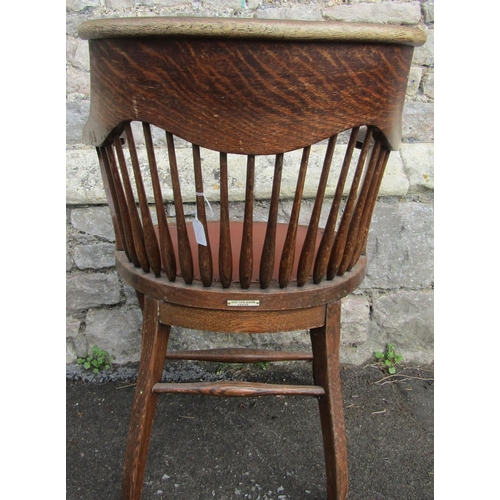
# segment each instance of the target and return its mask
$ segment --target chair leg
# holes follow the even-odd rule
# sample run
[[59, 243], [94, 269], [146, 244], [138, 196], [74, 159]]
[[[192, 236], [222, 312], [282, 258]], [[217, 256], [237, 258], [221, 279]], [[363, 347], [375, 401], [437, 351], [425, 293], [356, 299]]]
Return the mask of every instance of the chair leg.
[[122, 500], [140, 500], [150, 438], [158, 395], [152, 392], [153, 385], [161, 380], [170, 329], [171, 327], [158, 323], [158, 301], [145, 295], [144, 302], [143, 315], [142, 348], [137, 381], [127, 442], [122, 487]]
[[311, 337], [313, 356], [313, 371], [315, 384], [322, 386], [325, 390], [325, 396], [319, 398], [319, 406], [325, 456], [327, 487], [327, 500], [345, 500], [348, 495], [348, 476], [347, 451], [340, 376], [339, 350], [340, 346], [340, 325], [341, 305], [339, 301], [327, 305], [325, 325], [323, 327], [311, 329]]

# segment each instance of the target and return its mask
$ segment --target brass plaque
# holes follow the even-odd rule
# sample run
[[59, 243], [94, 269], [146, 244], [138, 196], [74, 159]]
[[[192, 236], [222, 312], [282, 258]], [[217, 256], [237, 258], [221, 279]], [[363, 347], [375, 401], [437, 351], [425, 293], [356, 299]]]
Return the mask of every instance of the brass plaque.
[[227, 306], [244, 307], [248, 307], [248, 306], [252, 307], [261, 305], [259, 300], [227, 300]]

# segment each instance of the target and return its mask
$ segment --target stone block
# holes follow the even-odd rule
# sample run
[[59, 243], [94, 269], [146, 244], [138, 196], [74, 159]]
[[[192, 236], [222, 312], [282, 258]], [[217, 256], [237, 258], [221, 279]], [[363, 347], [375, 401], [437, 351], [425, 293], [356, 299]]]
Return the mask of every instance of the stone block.
[[200, 0], [203, 7], [217, 10], [217, 11], [230, 9], [237, 10], [245, 7], [244, 1], [242, 6], [242, 0]]
[[378, 350], [383, 350], [388, 341], [395, 346], [397, 352], [402, 354], [405, 362], [428, 363], [433, 362], [433, 348], [434, 344], [433, 319], [434, 314], [433, 299], [433, 291], [405, 291], [401, 290], [379, 297], [373, 301], [373, 319], [371, 337]]
[[423, 86], [423, 91], [425, 95], [433, 99], [434, 97], [434, 73], [432, 70], [427, 76], [424, 81]]
[[398, 196], [404, 196], [407, 194], [409, 187], [409, 182], [404, 170], [404, 166], [400, 154], [397, 152], [392, 152], [385, 170], [383, 179], [380, 187], [379, 196], [387, 197]]
[[[191, 7], [193, 3], [191, 0], [136, 0], [136, 4], [141, 5], [153, 6], [155, 5], [169, 7], [180, 7], [182, 6]], [[234, 2], [238, 0], [236, 0], [230, 0]], [[220, 0], [223, 1], [225, 0]]]
[[66, 303], [67, 311], [74, 312], [104, 305], [112, 305], [117, 304], [121, 301], [120, 284], [116, 274], [79, 274], [75, 275], [68, 275], [66, 283]]
[[413, 144], [403, 144], [401, 146], [400, 153], [405, 167], [405, 171], [410, 181], [410, 193], [417, 192], [421, 192], [423, 187], [424, 190], [434, 190], [434, 144], [417, 143]]
[[[66, 199], [68, 204], [89, 204], [106, 203], [105, 193], [102, 184], [100, 171], [95, 151], [85, 149], [67, 150]], [[408, 189], [408, 181], [404, 172], [402, 160], [398, 153], [393, 153], [390, 158], [381, 188], [381, 196], [404, 196]], [[219, 156], [217, 152], [201, 148], [201, 156], [204, 175], [204, 192], [210, 203], [220, 201]], [[196, 194], [191, 148], [179, 148], [176, 153], [184, 203], [195, 203]], [[244, 201], [246, 180], [246, 156], [229, 154], [228, 159], [228, 171], [231, 202]], [[255, 187], [254, 191], [256, 200], [270, 199], [275, 158], [271, 156], [257, 156], [256, 161]], [[312, 146], [304, 190], [304, 198], [314, 198], [320, 177], [327, 145], [322, 143]], [[282, 199], [293, 199], [301, 160], [302, 150], [297, 150], [285, 154], [284, 165], [287, 175], [283, 176], [280, 194]], [[173, 201], [173, 195], [168, 158], [165, 148], [162, 147], [160, 134], [156, 158], [159, 175], [162, 185], [162, 193], [165, 201], [169, 202]], [[337, 144], [327, 185], [326, 196], [333, 196], [347, 146], [343, 144]], [[146, 192], [152, 193], [151, 181], [148, 172], [147, 152], [141, 146], [138, 150], [139, 161], [143, 175]], [[348, 177], [346, 186], [351, 182], [355, 165], [359, 156], [359, 150], [354, 150], [352, 171]], [[151, 195], [149, 202], [154, 202]]]
[[277, 19], [300, 20], [322, 20], [322, 13], [320, 9], [313, 5], [314, 6], [286, 7], [276, 7], [264, 9], [256, 11], [255, 16], [256, 18], [267, 19]]
[[66, 0], [66, 10], [71, 11], [79, 12], [87, 8], [93, 8], [98, 7], [102, 4], [103, 0]]
[[394, 2], [388, 2], [376, 3], [368, 2], [358, 3], [351, 5], [337, 5], [323, 9], [323, 16], [327, 19], [342, 21], [357, 22], [382, 23], [387, 23], [409, 25], [418, 24], [421, 17], [420, 2], [413, 1], [404, 3]]
[[70, 221], [74, 228], [85, 233], [99, 237], [111, 242], [114, 242], [114, 232], [112, 224], [110, 212], [108, 206], [98, 207], [74, 208], [71, 210]]
[[75, 247], [74, 254], [75, 265], [80, 269], [101, 269], [115, 266], [115, 259], [114, 252], [115, 246], [112, 244], [99, 243], [91, 245], [79, 245]]
[[83, 142], [82, 129], [87, 120], [90, 106], [90, 101], [82, 99], [68, 100], [66, 106], [66, 140], [68, 144], [79, 144]]
[[128, 9], [134, 7], [135, 1], [136, 0], [105, 0], [105, 4], [107, 8], [119, 10], [117, 9]]
[[67, 356], [66, 363], [74, 363], [78, 357], [82, 357], [86, 354], [87, 350], [86, 340], [84, 336], [80, 331], [82, 321], [80, 319], [69, 316], [66, 320], [66, 336]]
[[419, 47], [416, 47], [414, 51], [413, 61], [412, 61], [414, 65], [433, 66], [434, 62], [434, 29], [427, 29], [427, 40], [425, 44]]
[[351, 295], [342, 299], [341, 328], [341, 343], [344, 345], [359, 345], [366, 341], [368, 332], [369, 325], [370, 305], [368, 301], [365, 297]]
[[427, 23], [433, 23], [434, 21], [434, 0], [424, 0], [422, 3], [422, 9], [424, 16], [424, 22]]
[[72, 60], [76, 51], [76, 49], [78, 42], [78, 38], [71, 37], [67, 37], [66, 40], [66, 61], [70, 63], [71, 63]]
[[129, 285], [124, 281], [120, 279], [122, 283], [123, 290], [127, 304], [131, 305], [136, 308], [140, 306], [138, 300], [137, 295], [134, 288]]
[[404, 107], [403, 114], [403, 141], [413, 143], [417, 142], [424, 143], [432, 143], [434, 140], [434, 106], [432, 103], [418, 102], [407, 102]]
[[246, 0], [246, 7], [251, 10], [256, 10], [260, 5], [260, 0]]
[[88, 41], [77, 38], [68, 38], [67, 41], [67, 60], [71, 65], [80, 70], [89, 71], [90, 67], [90, 61], [89, 52]]
[[66, 71], [66, 90], [67, 94], [71, 94], [76, 93], [81, 94], [86, 96], [90, 95], [90, 74], [69, 66]]
[[76, 363], [77, 357], [76, 351], [73, 343], [71, 339], [67, 339], [66, 344], [66, 364], [71, 364]]
[[67, 248], [66, 251], [66, 271], [70, 271], [72, 269], [73, 265], [73, 260], [70, 253], [69, 252]]
[[422, 76], [422, 68], [413, 66], [410, 70], [406, 95], [411, 96], [415, 95], [418, 91], [420, 84]]
[[112, 357], [115, 364], [121, 364], [138, 361], [140, 357], [142, 314], [139, 308], [128, 309], [122, 308], [112, 309], [90, 309], [86, 316], [86, 335], [88, 342], [89, 349], [96, 345], [100, 348], [108, 351]]
[[298, 351], [306, 349], [310, 349], [310, 339], [309, 334], [305, 331], [285, 332], [270, 334], [231, 334], [216, 332], [199, 331], [174, 327], [172, 327], [169, 343], [169, 347], [173, 350], [208, 349], [228, 347], [240, 347], [266, 349], [274, 349]]
[[364, 289], [374, 288], [391, 289], [407, 288], [416, 289], [429, 288], [433, 281], [433, 205], [414, 202], [388, 203], [379, 201], [375, 207], [367, 247], [368, 262], [366, 278], [360, 287]]
[[103, 204], [107, 203], [106, 196], [102, 182], [98, 159], [95, 150], [91, 149], [75, 149], [66, 151], [66, 202], [71, 205], [92, 204]]

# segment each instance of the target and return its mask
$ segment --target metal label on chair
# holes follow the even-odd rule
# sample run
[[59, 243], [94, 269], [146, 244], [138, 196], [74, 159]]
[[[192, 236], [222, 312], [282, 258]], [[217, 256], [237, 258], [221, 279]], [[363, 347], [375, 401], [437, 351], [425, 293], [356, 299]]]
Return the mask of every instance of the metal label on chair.
[[243, 307], [250, 306], [259, 306], [261, 301], [257, 300], [227, 300], [227, 306]]

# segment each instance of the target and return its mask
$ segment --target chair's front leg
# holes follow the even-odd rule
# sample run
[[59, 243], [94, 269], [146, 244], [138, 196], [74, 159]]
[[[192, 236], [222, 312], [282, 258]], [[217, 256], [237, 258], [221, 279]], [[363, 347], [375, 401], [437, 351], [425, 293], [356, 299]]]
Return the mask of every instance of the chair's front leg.
[[142, 341], [141, 355], [130, 424], [127, 441], [122, 488], [122, 500], [140, 500], [152, 426], [155, 412], [158, 395], [152, 392], [153, 386], [161, 380], [170, 329], [171, 327], [158, 323], [158, 301], [145, 295], [144, 299]]
[[311, 329], [311, 336], [313, 356], [313, 371], [315, 384], [322, 386], [325, 390], [325, 396], [319, 397], [319, 406], [323, 438], [326, 468], [327, 488], [327, 500], [345, 500], [348, 495], [348, 475], [347, 452], [340, 374], [339, 352], [340, 346], [340, 329], [341, 303], [339, 301], [326, 306], [326, 318], [324, 327]]

